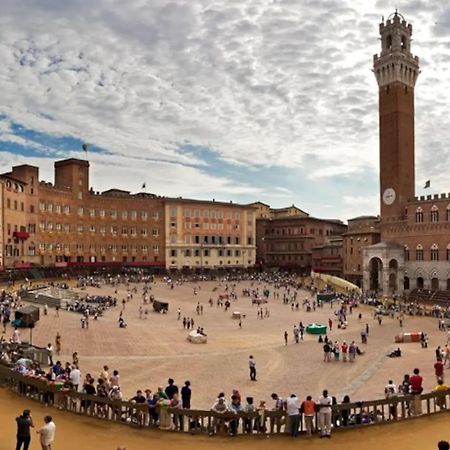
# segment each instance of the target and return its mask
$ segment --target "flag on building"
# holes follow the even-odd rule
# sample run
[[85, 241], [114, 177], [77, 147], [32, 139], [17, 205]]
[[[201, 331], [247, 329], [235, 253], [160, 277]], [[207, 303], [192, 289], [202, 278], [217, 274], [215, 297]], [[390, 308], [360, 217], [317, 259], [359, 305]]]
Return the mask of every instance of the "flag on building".
[[430, 188], [431, 183], [430, 180], [427, 180], [425, 183], [424, 189]]

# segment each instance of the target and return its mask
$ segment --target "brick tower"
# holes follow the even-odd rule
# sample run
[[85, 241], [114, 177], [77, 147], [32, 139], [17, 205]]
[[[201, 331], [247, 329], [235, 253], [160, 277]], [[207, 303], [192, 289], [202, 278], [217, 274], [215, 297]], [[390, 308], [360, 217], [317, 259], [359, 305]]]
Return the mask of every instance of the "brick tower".
[[374, 55], [374, 71], [379, 88], [379, 124], [380, 146], [380, 207], [382, 224], [388, 220], [400, 220], [404, 217], [407, 201], [413, 198], [415, 194], [414, 121], [414, 88], [419, 72], [419, 59], [411, 54], [410, 48], [412, 31], [412, 25], [407, 23], [399, 13], [396, 12], [390, 16], [386, 22], [382, 22], [379, 27], [382, 47], [380, 55]]

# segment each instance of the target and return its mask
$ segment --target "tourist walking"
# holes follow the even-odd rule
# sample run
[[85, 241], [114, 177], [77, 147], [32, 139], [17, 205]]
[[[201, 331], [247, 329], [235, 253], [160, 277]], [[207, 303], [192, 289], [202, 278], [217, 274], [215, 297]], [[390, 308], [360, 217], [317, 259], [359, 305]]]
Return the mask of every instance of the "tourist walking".
[[250, 354], [248, 363], [249, 367], [250, 375], [250, 380], [252, 381], [256, 381], [256, 363], [252, 354], [251, 356]]
[[60, 355], [62, 346], [62, 338], [59, 332], [57, 332], [55, 339], [55, 351], [56, 355]]
[[332, 410], [332, 406], [333, 402], [332, 397], [329, 396], [327, 390], [324, 390], [322, 395], [318, 401], [318, 416], [320, 432], [320, 436], [321, 438], [325, 437], [330, 438], [331, 436], [331, 428]]
[[21, 450], [23, 445], [23, 450], [28, 450], [31, 440], [30, 428], [34, 426], [30, 410], [24, 410], [21, 416], [16, 418], [17, 428], [17, 433], [16, 450]]
[[47, 415], [44, 419], [44, 424], [37, 432], [40, 436], [40, 443], [43, 450], [51, 450], [51, 447], [54, 440], [56, 427], [53, 421], [51, 416]]

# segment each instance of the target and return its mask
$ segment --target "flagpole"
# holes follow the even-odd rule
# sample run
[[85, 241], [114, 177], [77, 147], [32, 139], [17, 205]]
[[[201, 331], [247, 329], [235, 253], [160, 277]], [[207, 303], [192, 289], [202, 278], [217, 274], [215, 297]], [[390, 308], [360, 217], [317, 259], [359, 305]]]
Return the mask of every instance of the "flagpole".
[[88, 161], [88, 144], [84, 143], [82, 146], [82, 148], [85, 153], [86, 161]]

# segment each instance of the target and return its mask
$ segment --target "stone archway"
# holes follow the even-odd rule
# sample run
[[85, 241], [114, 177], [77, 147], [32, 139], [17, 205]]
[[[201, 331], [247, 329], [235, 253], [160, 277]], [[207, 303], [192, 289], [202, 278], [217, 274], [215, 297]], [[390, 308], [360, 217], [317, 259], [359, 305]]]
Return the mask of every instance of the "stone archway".
[[377, 292], [382, 289], [383, 283], [383, 264], [380, 258], [374, 257], [369, 261], [370, 281], [370, 290]]
[[431, 280], [431, 290], [435, 291], [438, 290], [439, 290], [439, 279], [437, 277], [433, 277]]
[[363, 260], [363, 290], [372, 292], [376, 291], [384, 296], [403, 294], [404, 288], [404, 277], [405, 273], [404, 252], [404, 246], [393, 242], [380, 242], [380, 243], [362, 248]]
[[404, 279], [404, 290], [409, 290], [410, 288], [410, 280], [408, 276], [405, 276]]
[[424, 278], [420, 276], [418, 278], [417, 276], [416, 283], [416, 287], [419, 289], [423, 289], [424, 287]]
[[395, 294], [398, 288], [397, 282], [398, 278], [398, 261], [395, 259], [391, 259], [389, 262], [388, 268], [389, 272], [389, 291]]

